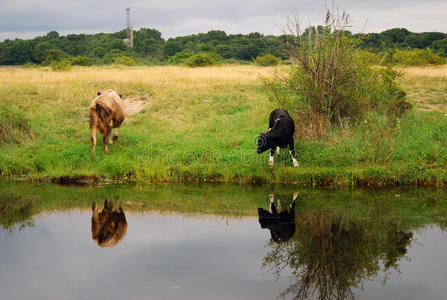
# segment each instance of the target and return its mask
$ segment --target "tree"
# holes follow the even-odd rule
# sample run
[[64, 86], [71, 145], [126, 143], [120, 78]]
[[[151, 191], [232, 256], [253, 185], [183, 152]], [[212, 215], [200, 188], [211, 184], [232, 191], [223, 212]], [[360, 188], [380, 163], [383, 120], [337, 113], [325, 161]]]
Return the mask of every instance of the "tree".
[[46, 41], [43, 41], [35, 45], [33, 52], [33, 56], [35, 61], [39, 63], [43, 62], [46, 58], [47, 54], [47, 51], [53, 48], [52, 44], [50, 42]]
[[447, 57], [447, 38], [445, 38], [443, 39], [434, 41], [432, 45], [433, 50], [434, 50], [440, 54], [441, 55], [445, 57]]

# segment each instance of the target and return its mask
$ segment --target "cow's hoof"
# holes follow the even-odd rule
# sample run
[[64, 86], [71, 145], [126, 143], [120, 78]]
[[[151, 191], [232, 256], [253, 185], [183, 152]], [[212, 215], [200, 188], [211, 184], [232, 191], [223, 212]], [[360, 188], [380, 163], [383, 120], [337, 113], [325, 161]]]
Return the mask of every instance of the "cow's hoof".
[[299, 164], [297, 163], [292, 164], [295, 166], [293, 167], [299, 167]]
[[295, 192], [293, 195], [293, 201], [295, 201], [298, 196], [298, 192]]

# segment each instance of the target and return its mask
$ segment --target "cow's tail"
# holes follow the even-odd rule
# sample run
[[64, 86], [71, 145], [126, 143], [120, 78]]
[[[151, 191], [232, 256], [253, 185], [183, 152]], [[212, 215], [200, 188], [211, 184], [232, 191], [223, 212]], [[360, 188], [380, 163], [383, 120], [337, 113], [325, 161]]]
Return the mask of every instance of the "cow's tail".
[[101, 121], [103, 122], [106, 121], [111, 114], [111, 113], [110, 109], [99, 103], [96, 103], [96, 105], [95, 109], [100, 120]]

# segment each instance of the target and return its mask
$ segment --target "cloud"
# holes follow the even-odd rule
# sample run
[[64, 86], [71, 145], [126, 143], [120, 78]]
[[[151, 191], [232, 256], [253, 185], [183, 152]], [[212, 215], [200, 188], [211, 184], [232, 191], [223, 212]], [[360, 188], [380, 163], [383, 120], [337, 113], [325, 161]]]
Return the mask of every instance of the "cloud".
[[[291, 0], [201, 0], [191, 1], [165, 0], [160, 2], [137, 0], [108, 0], [92, 1], [80, 0], [76, 1], [68, 0], [51, 1], [47, 0], [0, 0], [0, 38], [30, 37], [55, 30], [63, 34], [70, 33], [114, 32], [125, 28], [125, 6], [131, 6], [131, 18], [135, 28], [146, 27], [159, 29], [165, 38], [175, 36], [208, 31], [212, 29], [220, 29], [232, 33], [246, 33], [256, 31], [267, 34], [281, 34], [281, 25], [285, 23], [285, 13], [293, 8], [297, 10], [305, 23], [318, 24], [323, 19], [325, 7], [331, 5], [331, 1]], [[414, 0], [372, 0], [340, 0], [336, 2], [338, 8], [347, 10], [355, 19], [353, 31], [362, 31], [364, 25], [367, 20], [366, 32], [383, 30], [394, 27], [404, 27], [412, 31], [447, 31], [447, 25], [444, 14], [447, 9], [445, 0], [433, 0], [421, 2]]]

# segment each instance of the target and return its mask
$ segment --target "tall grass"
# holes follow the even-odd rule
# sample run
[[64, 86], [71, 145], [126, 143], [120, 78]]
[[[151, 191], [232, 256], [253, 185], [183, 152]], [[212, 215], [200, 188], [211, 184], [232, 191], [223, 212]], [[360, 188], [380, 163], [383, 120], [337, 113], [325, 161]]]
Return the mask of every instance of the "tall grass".
[[397, 86], [396, 80], [400, 74], [389, 67], [385, 68], [377, 67], [364, 58], [364, 52], [357, 47], [358, 41], [345, 33], [350, 24], [350, 16], [344, 13], [340, 15], [334, 11], [328, 10], [323, 25], [316, 30], [302, 30], [298, 19], [292, 19], [288, 29], [293, 38], [285, 43], [293, 65], [286, 71], [266, 80], [266, 87], [270, 92], [272, 99], [282, 107], [292, 112], [297, 120], [301, 125], [300, 134], [306, 136], [320, 136], [328, 131], [334, 124], [342, 128], [348, 120], [353, 125], [364, 119], [365, 113], [374, 111], [386, 115], [392, 119], [402, 116], [403, 112], [412, 106], [405, 99], [405, 92]]
[[34, 136], [29, 118], [17, 107], [13, 104], [0, 104], [0, 144], [5, 143], [17, 143], [19, 144], [29, 138], [31, 138]]

